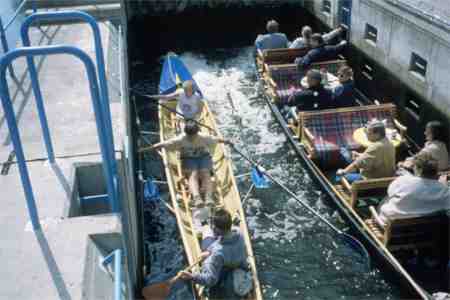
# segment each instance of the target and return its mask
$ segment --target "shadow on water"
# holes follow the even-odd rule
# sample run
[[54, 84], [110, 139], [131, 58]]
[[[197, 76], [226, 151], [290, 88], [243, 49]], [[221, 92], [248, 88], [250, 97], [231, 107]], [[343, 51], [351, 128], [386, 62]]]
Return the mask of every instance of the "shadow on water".
[[[367, 271], [360, 265], [355, 263], [353, 253], [340, 244], [331, 230], [301, 207], [290, 204], [288, 196], [274, 185], [267, 189], [254, 191], [244, 206], [256, 257], [257, 265], [265, 299], [379, 299], [400, 299], [399, 289], [385, 281], [378, 270]], [[265, 166], [273, 176], [279, 179], [305, 201], [337, 227], [341, 228], [345, 227], [325, 196], [306, 173], [272, 116], [261, 95], [260, 87], [255, 75], [251, 47], [244, 47], [236, 49], [214, 50], [209, 49], [202, 52], [184, 53], [180, 56], [193, 74], [216, 117], [221, 133], [227, 138], [233, 139], [238, 147]], [[174, 240], [173, 236], [177, 230], [175, 218], [167, 216], [160, 232], [171, 237], [169, 245], [157, 240], [157, 249], [171, 249], [173, 254], [164, 253], [162, 261], [152, 260], [155, 265], [166, 265], [166, 259], [170, 256], [172, 260], [170, 272], [158, 275], [167, 278], [172, 275], [176, 267], [183, 268], [183, 250], [179, 238]], [[236, 175], [249, 172], [250, 166], [236, 154], [233, 154]], [[238, 182], [241, 195], [245, 195], [251, 184], [250, 179], [243, 176]], [[230, 94], [237, 112], [242, 119], [242, 127], [237, 123], [238, 118], [234, 113], [226, 93]], [[152, 270], [164, 272], [163, 268], [158, 268]]]

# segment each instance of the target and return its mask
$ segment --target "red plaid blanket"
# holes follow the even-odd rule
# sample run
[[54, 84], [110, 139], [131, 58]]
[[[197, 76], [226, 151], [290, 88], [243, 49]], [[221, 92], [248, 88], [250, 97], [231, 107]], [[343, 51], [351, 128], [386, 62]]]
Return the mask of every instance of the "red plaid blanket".
[[381, 120], [387, 119], [387, 128], [394, 128], [392, 110], [381, 107], [379, 110], [371, 110], [336, 112], [332, 112], [333, 110], [324, 111], [320, 114], [305, 115], [303, 119], [303, 125], [311, 132], [314, 137], [314, 148], [320, 163], [327, 168], [333, 168], [342, 166], [347, 164], [341, 154], [341, 148], [345, 148], [349, 150], [357, 150], [362, 147], [353, 139], [353, 134], [355, 130], [364, 126], [371, 120], [375, 118]]

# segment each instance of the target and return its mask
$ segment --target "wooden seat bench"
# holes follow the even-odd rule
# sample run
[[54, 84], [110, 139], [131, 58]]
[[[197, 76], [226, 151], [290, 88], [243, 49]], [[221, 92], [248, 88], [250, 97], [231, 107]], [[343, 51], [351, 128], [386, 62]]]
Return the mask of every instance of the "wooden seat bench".
[[372, 218], [365, 220], [365, 222], [379, 240], [391, 251], [431, 248], [440, 244], [448, 231], [448, 218], [445, 212], [441, 212], [424, 216], [389, 220], [387, 224], [383, 224], [380, 219], [380, 217], [374, 207], [370, 207]]

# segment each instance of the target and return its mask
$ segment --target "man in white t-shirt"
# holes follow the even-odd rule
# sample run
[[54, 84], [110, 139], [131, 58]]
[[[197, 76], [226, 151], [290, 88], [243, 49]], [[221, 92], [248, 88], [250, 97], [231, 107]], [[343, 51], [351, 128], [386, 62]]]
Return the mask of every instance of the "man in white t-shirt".
[[[193, 201], [192, 205], [197, 208], [202, 208], [206, 203], [206, 206], [214, 206], [211, 178], [210, 172], [212, 168], [212, 164], [211, 149], [218, 143], [223, 143], [232, 144], [230, 142], [218, 137], [199, 134], [199, 127], [195, 121], [187, 119], [184, 130], [185, 134], [180, 135], [166, 141], [158, 143], [145, 150], [164, 148], [170, 151], [179, 151], [183, 171], [187, 173], [189, 177], [189, 187], [193, 197]], [[205, 192], [205, 204], [200, 194], [200, 186], [199, 182], [201, 182], [202, 187]]]
[[175, 99], [178, 101], [176, 111], [185, 119], [194, 119], [198, 120], [200, 118], [203, 108], [203, 103], [201, 95], [195, 93], [193, 83], [191, 80], [183, 81], [183, 91], [177, 91], [169, 94], [163, 95], [153, 95], [149, 96], [150, 98], [163, 100], [164, 101]]
[[429, 153], [421, 153], [414, 157], [414, 175], [409, 174], [399, 177], [392, 182], [388, 189], [388, 195], [379, 208], [379, 213], [381, 221], [385, 223], [389, 220], [403, 218], [416, 217], [450, 209], [450, 191], [447, 182], [446, 176], [441, 176], [438, 181], [438, 163]]

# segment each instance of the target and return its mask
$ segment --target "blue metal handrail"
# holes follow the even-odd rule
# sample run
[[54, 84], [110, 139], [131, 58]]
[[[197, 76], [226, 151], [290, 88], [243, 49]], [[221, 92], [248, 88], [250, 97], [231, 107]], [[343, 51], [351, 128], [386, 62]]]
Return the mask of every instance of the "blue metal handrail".
[[[11, 63], [16, 59], [20, 57], [33, 58], [34, 56], [47, 55], [68, 54], [77, 57], [84, 64], [88, 78], [89, 86], [96, 120], [96, 124], [103, 163], [103, 167], [111, 209], [114, 213], [118, 211], [118, 194], [117, 187], [113, 164], [110, 159], [112, 146], [107, 144], [111, 142], [107, 136], [107, 131], [105, 123], [105, 114], [101, 102], [95, 66], [93, 62], [85, 52], [75, 47], [69, 46], [47, 46], [43, 47], [28, 47], [18, 48], [7, 53], [0, 59], [0, 96], [8, 126], [10, 131], [11, 138], [17, 158], [21, 179], [33, 228], [36, 230], [40, 229], [39, 217], [30, 180], [16, 119], [11, 101], [9, 90], [6, 77], [6, 70]], [[38, 83], [37, 79], [34, 83]]]
[[112, 261], [114, 257], [114, 299], [117, 300], [122, 300], [122, 267], [121, 269], [122, 261], [122, 251], [121, 249], [117, 249], [113, 251], [113, 252], [103, 259], [102, 264], [105, 267], [112, 262]]
[[[21, 27], [21, 32], [22, 42], [25, 47], [31, 46], [29, 34], [29, 29], [34, 22], [45, 20], [80, 20], [84, 21], [90, 25], [92, 29], [94, 38], [98, 74], [100, 86], [101, 102], [104, 112], [107, 132], [108, 144], [113, 146], [110, 150], [111, 156], [108, 158], [112, 161], [114, 173], [115, 175], [117, 170], [115, 159], [114, 142], [110, 109], [106, 74], [105, 70], [104, 53], [102, 45], [100, 29], [95, 19], [89, 14], [79, 11], [65, 11], [63, 12], [56, 12], [34, 13], [25, 19]], [[54, 160], [53, 150], [50, 146], [51, 144], [50, 135], [45, 117], [40, 114], [41, 124], [44, 124], [42, 128], [49, 158], [50, 161]], [[27, 60], [31, 82], [37, 83], [37, 73], [34, 62], [32, 58], [27, 58]], [[38, 90], [40, 86], [36, 85], [33, 85], [33, 89], [39, 112], [43, 112], [44, 114], [42, 96]], [[42, 110], [38, 108], [42, 106]]]

